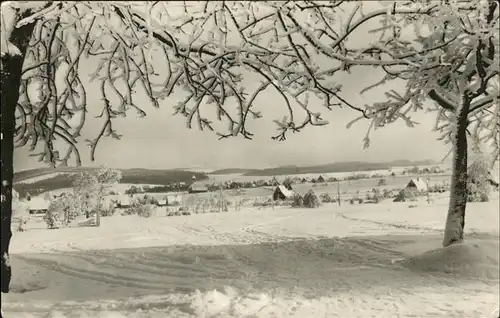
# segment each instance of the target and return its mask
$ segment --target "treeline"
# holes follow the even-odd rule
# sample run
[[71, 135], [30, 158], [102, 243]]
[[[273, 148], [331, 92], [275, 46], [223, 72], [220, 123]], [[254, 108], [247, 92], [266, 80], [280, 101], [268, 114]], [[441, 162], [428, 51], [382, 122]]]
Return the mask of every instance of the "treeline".
[[187, 191], [189, 187], [189, 185], [184, 183], [173, 183], [171, 184], [165, 185], [151, 186], [145, 185], [147, 186], [131, 186], [129, 189], [125, 190], [125, 194], [130, 195], [142, 193], [163, 193], [172, 192]]
[[432, 160], [418, 161], [413, 162], [408, 160], [396, 160], [389, 162], [359, 162], [355, 161], [351, 162], [339, 162], [328, 164], [312, 166], [284, 166], [280, 167], [256, 170], [250, 170], [243, 175], [248, 176], [275, 176], [282, 175], [305, 174], [321, 174], [341, 172], [371, 171], [378, 170], [384, 170], [395, 167], [430, 165], [435, 163]]

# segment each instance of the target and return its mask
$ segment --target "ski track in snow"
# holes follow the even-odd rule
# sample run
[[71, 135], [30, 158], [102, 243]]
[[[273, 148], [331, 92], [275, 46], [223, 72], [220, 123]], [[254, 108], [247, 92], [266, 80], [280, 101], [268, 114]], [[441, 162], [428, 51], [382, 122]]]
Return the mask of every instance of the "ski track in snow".
[[[14, 269], [21, 268], [24, 273], [14, 277], [13, 293], [6, 295], [3, 309], [7, 317], [138, 317], [390, 317], [466, 317], [489, 318], [499, 302], [499, 280], [480, 277], [465, 277], [457, 274], [412, 270], [395, 260], [406, 259], [413, 245], [426, 245], [424, 251], [439, 248], [442, 228], [421, 225], [429, 222], [386, 222], [383, 214], [325, 213], [321, 211], [278, 209], [274, 211], [251, 211], [252, 218], [243, 213], [203, 215], [154, 220], [156, 226], [151, 226], [151, 220], [136, 219], [134, 229], [140, 233], [127, 232], [127, 227], [122, 228], [123, 234], [109, 233], [102, 235], [74, 232], [73, 243], [67, 243], [68, 235], [58, 239], [57, 233], [42, 243], [27, 237], [18, 246], [23, 253], [12, 255]], [[494, 234], [467, 238], [479, 245], [498, 244], [498, 238]], [[28, 253], [36, 246], [49, 253]], [[125, 242], [128, 248], [117, 248], [115, 241]], [[401, 235], [392, 237], [380, 234]], [[330, 230], [335, 223], [335, 231]]]

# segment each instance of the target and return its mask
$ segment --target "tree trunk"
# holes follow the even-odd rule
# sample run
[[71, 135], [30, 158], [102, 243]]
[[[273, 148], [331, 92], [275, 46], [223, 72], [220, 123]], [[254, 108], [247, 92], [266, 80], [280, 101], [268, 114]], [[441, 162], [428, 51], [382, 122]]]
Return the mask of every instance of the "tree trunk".
[[1, 192], [2, 197], [1, 208], [1, 293], [8, 293], [11, 277], [11, 269], [9, 259], [9, 247], [12, 234], [11, 230], [12, 210], [12, 188], [14, 168], [13, 161], [15, 126], [15, 111], [19, 96], [20, 84], [22, 68], [27, 47], [34, 27], [34, 22], [15, 29], [12, 32], [10, 40], [20, 51], [21, 55], [5, 55], [1, 58], [0, 81], [0, 86], [1, 106], [0, 110], [2, 139], [1, 142], [1, 179], [2, 179]]
[[456, 132], [453, 141], [453, 163], [449, 205], [443, 242], [443, 246], [445, 247], [455, 243], [459, 243], [463, 241], [463, 235], [465, 223], [465, 216], [467, 200], [467, 167], [468, 147], [467, 138], [468, 114], [470, 106], [470, 100], [465, 96], [463, 96], [456, 115]]

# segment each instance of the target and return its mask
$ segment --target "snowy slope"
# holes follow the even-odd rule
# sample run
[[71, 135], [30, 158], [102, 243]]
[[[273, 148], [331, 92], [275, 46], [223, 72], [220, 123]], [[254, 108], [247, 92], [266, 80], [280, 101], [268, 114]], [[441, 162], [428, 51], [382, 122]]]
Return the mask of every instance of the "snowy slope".
[[446, 197], [431, 204], [425, 202], [346, 206], [326, 205], [314, 210], [285, 208], [262, 210], [245, 209], [239, 212], [144, 219], [132, 216], [103, 218], [101, 228], [75, 228], [55, 230], [36, 230], [15, 234], [12, 244], [12, 262], [15, 269], [11, 294], [3, 295], [2, 304], [7, 317], [324, 317], [489, 317], [498, 305], [499, 291], [498, 197], [489, 203], [469, 204], [466, 223], [467, 239], [465, 244], [441, 249], [443, 216], [446, 212]]

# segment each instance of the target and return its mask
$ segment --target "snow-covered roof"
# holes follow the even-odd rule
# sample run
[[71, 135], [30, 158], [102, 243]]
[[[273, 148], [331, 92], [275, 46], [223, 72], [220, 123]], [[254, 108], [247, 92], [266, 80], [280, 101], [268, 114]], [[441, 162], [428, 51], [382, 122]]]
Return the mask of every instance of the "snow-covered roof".
[[48, 209], [50, 205], [50, 201], [47, 200], [42, 197], [33, 197], [30, 199], [31, 200], [27, 202], [30, 210], [46, 210]]
[[290, 190], [285, 187], [286, 186], [280, 185], [278, 186], [277, 186], [276, 190], [278, 190], [287, 198], [291, 198], [295, 196], [297, 194], [292, 190]]
[[414, 179], [411, 179], [408, 183], [406, 187], [407, 188], [415, 187], [417, 190], [422, 191], [427, 191], [428, 189], [427, 183], [424, 179], [418, 178]]

